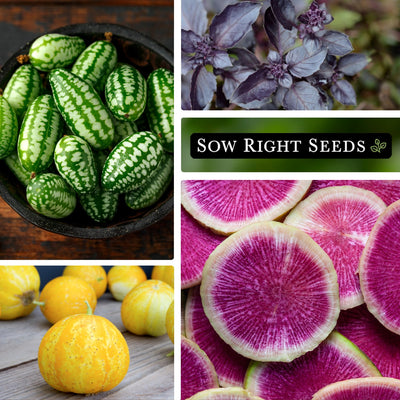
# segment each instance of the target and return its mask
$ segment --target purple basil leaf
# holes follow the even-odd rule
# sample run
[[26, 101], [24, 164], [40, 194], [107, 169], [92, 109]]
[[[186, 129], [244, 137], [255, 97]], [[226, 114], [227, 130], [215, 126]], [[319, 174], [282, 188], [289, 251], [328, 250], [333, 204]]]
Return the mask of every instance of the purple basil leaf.
[[191, 82], [190, 98], [191, 102], [191, 108], [194, 110], [201, 110], [209, 108], [209, 106], [213, 98], [214, 94], [216, 90], [216, 77], [204, 67], [200, 66], [194, 71]]
[[264, 103], [273, 93], [277, 87], [277, 83], [273, 80], [267, 78], [267, 70], [263, 68], [250, 75], [244, 82], [242, 82], [232, 95], [231, 102], [244, 108], [257, 107]]
[[339, 59], [337, 66], [338, 71], [343, 72], [345, 75], [352, 76], [362, 70], [368, 63], [368, 58], [363, 54], [352, 53], [345, 56]]
[[274, 103], [278, 108], [283, 107], [283, 101], [289, 89], [283, 87], [279, 87], [273, 97], [273, 101]]
[[252, 25], [258, 17], [261, 4], [246, 1], [227, 6], [222, 12], [214, 17], [211, 23], [209, 30], [210, 37], [213, 39], [215, 46], [224, 49], [232, 47], [241, 40], [244, 35], [250, 30]]
[[239, 65], [224, 71], [224, 75], [223, 92], [227, 99], [231, 99], [234, 92], [240, 84], [246, 80], [249, 76], [255, 72], [254, 69], [249, 68], [245, 66], [239, 66]]
[[319, 95], [318, 90], [308, 83], [304, 81], [299, 81], [294, 84], [291, 89], [288, 90], [284, 99], [283, 104], [284, 108], [291, 110], [320, 110], [321, 108], [320, 96]]
[[331, 110], [333, 107], [333, 101], [332, 97], [327, 94], [328, 93], [321, 88], [319, 87], [317, 88], [320, 96], [321, 105], [322, 105], [321, 109], [326, 110]]
[[326, 33], [320, 38], [322, 43], [328, 50], [328, 54], [338, 56], [343, 56], [351, 52], [353, 48], [348, 36], [345, 34], [340, 32], [329, 30], [331, 31], [326, 31]]
[[347, 105], [356, 105], [357, 103], [356, 98], [356, 94], [352, 86], [348, 81], [344, 80], [339, 80], [334, 84], [332, 85], [331, 89], [330, 89], [333, 96], [336, 100], [342, 104]]
[[287, 51], [294, 46], [297, 36], [297, 30], [293, 29], [289, 30], [284, 28], [278, 21], [275, 16], [271, 8], [268, 8], [265, 13], [264, 18], [264, 27], [269, 38], [271, 42], [282, 56], [286, 51]]
[[309, 6], [311, 2], [311, 0], [292, 0], [292, 3], [295, 9], [296, 14], [297, 16], [305, 12]]
[[226, 51], [220, 50], [215, 50], [212, 57], [211, 62], [214, 68], [222, 69], [227, 68], [232, 66], [232, 63], [230, 58]]
[[190, 72], [186, 74], [181, 76], [181, 106], [182, 110], [191, 110], [190, 97], [191, 81], [193, 73], [192, 69]]
[[218, 84], [216, 93], [215, 102], [216, 108], [221, 109], [223, 109], [229, 107], [229, 102], [224, 93], [220, 85], [219, 86]]
[[279, 22], [284, 28], [289, 30], [296, 25], [296, 21], [297, 17], [295, 8], [291, 0], [271, 0], [271, 7], [274, 14]]
[[204, 6], [209, 13], [214, 14], [214, 15], [219, 13], [227, 6], [238, 2], [238, 0], [203, 0], [203, 2]]
[[189, 71], [193, 69], [193, 64], [189, 61], [191, 57], [187, 54], [183, 53], [181, 53], [181, 73], [182, 75], [186, 75]]
[[303, 44], [303, 45], [292, 50], [287, 53], [286, 58], [286, 62], [289, 66], [289, 70], [291, 74], [295, 76], [300, 78], [309, 76], [316, 72], [326, 57], [327, 51], [324, 47], [317, 47], [311, 44], [309, 45]]
[[278, 78], [278, 81], [279, 85], [285, 88], [289, 88], [292, 86], [293, 82], [292, 76], [288, 73], [286, 73], [280, 78]]
[[260, 63], [257, 57], [252, 52], [245, 48], [240, 48], [236, 47], [230, 49], [229, 52], [233, 57], [233, 64], [237, 65], [236, 64], [248, 67], [249, 68], [253, 68], [255, 69]]
[[182, 28], [181, 35], [181, 48], [182, 52], [187, 53], [194, 53], [196, 50], [196, 46], [199, 41], [201, 41], [201, 37], [197, 35], [197, 34], [190, 30], [183, 30]]
[[201, 36], [206, 32], [208, 23], [207, 17], [207, 13], [203, 5], [202, 0], [182, 0], [181, 7], [181, 28], [185, 30], [190, 30], [197, 34]]

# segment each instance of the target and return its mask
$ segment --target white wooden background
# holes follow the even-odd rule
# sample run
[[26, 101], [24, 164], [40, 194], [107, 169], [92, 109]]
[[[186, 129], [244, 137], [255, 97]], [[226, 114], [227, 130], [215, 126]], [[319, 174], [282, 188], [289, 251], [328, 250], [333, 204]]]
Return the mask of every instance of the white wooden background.
[[[45, 318], [37, 306], [31, 315], [11, 321], [0, 321], [0, 400], [18, 400], [27, 399], [31, 400], [54, 399], [87, 399], [89, 396], [60, 392], [52, 388], [45, 382], [40, 373], [37, 360], [37, 352], [42, 338], [51, 325]], [[111, 391], [90, 395], [91, 400], [103, 399], [170, 400], [174, 398], [173, 355], [167, 355], [173, 351], [173, 345], [166, 334], [157, 338], [146, 336], [137, 336], [127, 332], [122, 323], [120, 315], [121, 302], [114, 301], [110, 294], [106, 293], [98, 301], [95, 314], [106, 317], [120, 329], [128, 343], [130, 354], [130, 366], [127, 374], [121, 383]]]

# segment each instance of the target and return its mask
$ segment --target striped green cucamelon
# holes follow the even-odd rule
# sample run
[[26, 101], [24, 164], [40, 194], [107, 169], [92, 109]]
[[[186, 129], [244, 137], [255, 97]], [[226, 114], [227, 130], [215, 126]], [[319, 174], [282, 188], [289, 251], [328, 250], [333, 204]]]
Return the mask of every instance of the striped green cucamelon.
[[29, 52], [29, 58], [32, 65], [38, 70], [47, 72], [55, 68], [65, 67], [73, 63], [80, 54], [86, 47], [84, 40], [77, 36], [72, 36], [56, 33], [48, 33], [36, 39], [31, 46]]
[[51, 95], [41, 95], [31, 103], [26, 112], [21, 126], [17, 144], [19, 158], [23, 167], [30, 172], [39, 173], [47, 170], [53, 161], [53, 155], [56, 144], [60, 137], [64, 128], [62, 119]]
[[18, 156], [17, 150], [15, 149], [11, 154], [4, 159], [5, 162], [11, 171], [18, 180], [25, 186], [29, 184], [31, 176], [30, 172], [25, 170], [22, 166]]
[[99, 186], [98, 186], [94, 192], [92, 193], [83, 194], [79, 196], [80, 203], [82, 207], [90, 218], [96, 222], [101, 223], [111, 221], [114, 217], [117, 211], [119, 199], [119, 194], [106, 191]]
[[147, 86], [146, 80], [137, 69], [130, 65], [123, 63], [119, 63], [116, 67], [110, 74], [107, 79], [105, 89], [105, 94], [106, 102], [114, 117], [120, 120], [125, 120], [136, 121], [143, 112], [146, 106]]
[[83, 138], [95, 149], [104, 149], [110, 146], [114, 137], [114, 126], [110, 115], [106, 107], [102, 102], [98, 94], [94, 88], [83, 80], [65, 69], [55, 69], [50, 72], [49, 76], [49, 80], [53, 93], [56, 104], [67, 125], [74, 134]]
[[8, 82], [3, 92], [3, 96], [8, 102], [14, 110], [19, 121], [22, 121], [23, 116], [29, 105], [35, 98], [41, 94], [43, 87], [39, 73], [31, 64], [24, 64], [17, 68]]
[[0, 159], [4, 158], [11, 154], [15, 149], [17, 141], [18, 135], [18, 122], [16, 114], [13, 109], [8, 102], [3, 96], [0, 96]]
[[80, 77], [95, 88], [99, 92], [103, 91], [108, 76], [114, 68], [117, 62], [117, 51], [114, 45], [110, 42], [103, 40], [101, 41], [96, 41], [90, 44], [80, 55], [74, 64], [71, 71], [76, 75]]
[[[103, 189], [99, 183], [93, 193], [87, 193], [79, 196], [80, 204], [90, 218], [95, 221], [101, 223], [109, 221], [113, 219], [117, 211], [119, 200], [119, 194], [109, 192]], [[105, 151], [97, 151], [93, 153], [98, 170], [101, 171], [108, 156]]]
[[137, 126], [135, 122], [133, 121], [121, 121], [114, 118], [114, 126], [115, 132], [113, 144], [116, 145], [121, 141], [127, 137], [139, 131]]
[[75, 193], [71, 187], [67, 184], [61, 176], [51, 173], [42, 173], [31, 179], [26, 189], [27, 200], [28, 202], [36, 212], [51, 218], [58, 219], [66, 217], [74, 211], [77, 202]]
[[54, 153], [54, 161], [57, 169], [60, 174], [71, 186], [78, 194], [93, 192], [98, 184], [98, 174], [96, 165], [92, 151], [88, 143], [83, 139], [74, 135], [67, 135], [69, 136], [64, 136], [57, 142]]
[[164, 153], [159, 165], [150, 179], [146, 180], [144, 184], [125, 194], [125, 201], [128, 206], [133, 209], [136, 210], [151, 206], [159, 200], [165, 192], [172, 179], [173, 173], [173, 156], [167, 153]]
[[161, 144], [157, 136], [150, 132], [142, 131], [133, 134], [122, 141], [115, 147], [106, 160], [102, 173], [101, 180], [101, 184], [104, 189], [116, 193], [124, 193], [134, 189], [144, 183], [144, 181], [152, 175], [160, 162], [163, 152]]
[[147, 80], [148, 85], [146, 114], [150, 128], [150, 130], [158, 135], [165, 150], [169, 152], [173, 152], [174, 136], [174, 81], [173, 74], [168, 69], [160, 68], [153, 71], [149, 76]]

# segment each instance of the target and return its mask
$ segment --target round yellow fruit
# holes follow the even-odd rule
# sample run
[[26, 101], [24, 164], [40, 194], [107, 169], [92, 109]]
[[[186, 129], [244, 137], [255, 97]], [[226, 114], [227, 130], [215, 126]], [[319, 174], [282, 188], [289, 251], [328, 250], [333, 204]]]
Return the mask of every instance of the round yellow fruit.
[[67, 317], [54, 324], [47, 332], [43, 338], [39, 347], [38, 357], [39, 369], [45, 381], [51, 386], [59, 391], [83, 394], [91, 394], [110, 390], [119, 384], [127, 373], [130, 359], [128, 346], [122, 334], [110, 321], [103, 317], [89, 314], [79, 314]]
[[142, 268], [138, 266], [113, 266], [108, 272], [107, 276], [108, 282], [108, 287], [111, 293], [116, 300], [122, 301], [128, 292], [139, 284], [147, 280], [147, 276]]
[[143, 335], [160, 336], [166, 333], [166, 314], [169, 307], [174, 298], [174, 291], [171, 286], [160, 280], [147, 280], [130, 291], [125, 297], [122, 303], [121, 310], [121, 318], [124, 325], [127, 330], [137, 335]]
[[166, 325], [166, 329], [168, 336], [172, 342], [173, 344], [174, 342], [174, 302], [173, 300], [169, 307], [166, 314], [166, 319], [165, 323]]
[[102, 266], [66, 266], [63, 272], [63, 276], [75, 276], [80, 278], [84, 280], [88, 283], [94, 288], [97, 298], [99, 298], [103, 295], [106, 290], [107, 286], [107, 274]]
[[59, 276], [46, 284], [41, 293], [39, 299], [40, 309], [47, 320], [53, 324], [62, 319], [68, 316], [76, 314], [85, 314], [87, 309], [86, 301], [88, 302], [93, 312], [97, 304], [97, 299], [96, 294], [92, 286], [82, 279], [74, 276]]
[[40, 277], [37, 269], [33, 266], [0, 266], [0, 320], [11, 320], [28, 315], [33, 311], [36, 306], [33, 302], [38, 299], [39, 295], [40, 281]]
[[174, 287], [174, 267], [172, 266], [154, 266], [152, 271], [151, 278], [152, 279], [160, 280], [165, 282], [171, 286], [173, 289]]

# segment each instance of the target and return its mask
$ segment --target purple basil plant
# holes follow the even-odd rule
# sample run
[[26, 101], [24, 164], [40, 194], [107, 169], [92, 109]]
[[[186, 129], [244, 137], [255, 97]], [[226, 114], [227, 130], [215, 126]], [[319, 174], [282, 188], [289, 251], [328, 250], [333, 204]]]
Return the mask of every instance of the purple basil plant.
[[[229, 0], [182, 0], [182, 108], [195, 110], [208, 109], [213, 104], [214, 108], [275, 109], [302, 110], [319, 110], [332, 109], [335, 100], [344, 105], [356, 105], [356, 94], [350, 82], [345, 78], [354, 76], [368, 64], [368, 58], [363, 54], [354, 53], [348, 35], [326, 28], [333, 19], [324, 2], [304, 0], [237, 1]], [[215, 15], [209, 22], [207, 16], [208, 12]]]

